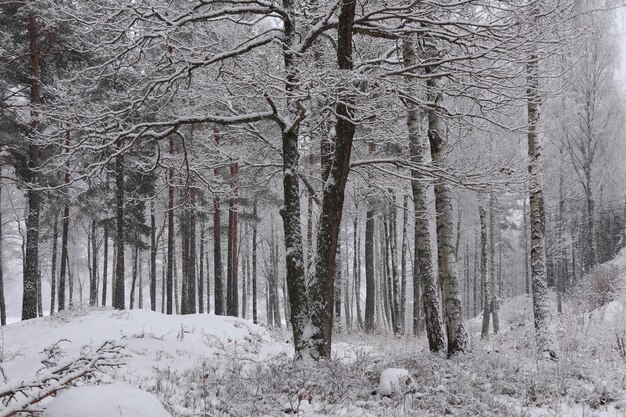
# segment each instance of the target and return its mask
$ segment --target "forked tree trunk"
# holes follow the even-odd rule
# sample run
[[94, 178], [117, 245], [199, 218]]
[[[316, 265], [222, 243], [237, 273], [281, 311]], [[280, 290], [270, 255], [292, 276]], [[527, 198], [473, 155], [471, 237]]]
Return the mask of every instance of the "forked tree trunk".
[[[438, 294], [437, 278], [434, 270], [431, 247], [432, 241], [428, 211], [427, 188], [422, 177], [417, 170], [412, 170], [411, 174], [414, 179], [411, 182], [414, 204], [415, 220], [414, 275], [414, 304], [413, 321], [415, 334], [419, 333], [419, 295], [418, 291], [420, 281], [423, 293], [422, 297], [424, 305], [426, 328], [430, 350], [434, 352], [445, 351], [447, 346], [444, 334]], [[415, 101], [407, 101], [407, 121], [411, 162], [417, 164], [425, 164], [428, 157], [428, 144], [421, 138], [420, 113], [419, 107]], [[412, 38], [406, 38], [403, 44], [403, 52], [404, 66], [413, 67], [417, 62]], [[414, 83], [411, 93], [417, 94], [419, 86]], [[418, 283], [418, 273], [420, 278]]]
[[[463, 352], [467, 349], [467, 334], [464, 326], [461, 302], [459, 294], [454, 235], [453, 208], [452, 192], [450, 184], [440, 178], [435, 183], [435, 198], [437, 234], [438, 266], [443, 298], [443, 306], [448, 344], [448, 355]], [[448, 145], [446, 135], [446, 128], [443, 118], [445, 111], [443, 104], [443, 96], [438, 79], [434, 77], [427, 79], [428, 95], [428, 100], [431, 104], [427, 111], [429, 127], [428, 134], [433, 164], [440, 169], [446, 169], [445, 156], [448, 152]], [[428, 56], [439, 56], [439, 52], [431, 46], [425, 46], [428, 51]], [[438, 69], [432, 66], [425, 69], [428, 74], [434, 74]]]

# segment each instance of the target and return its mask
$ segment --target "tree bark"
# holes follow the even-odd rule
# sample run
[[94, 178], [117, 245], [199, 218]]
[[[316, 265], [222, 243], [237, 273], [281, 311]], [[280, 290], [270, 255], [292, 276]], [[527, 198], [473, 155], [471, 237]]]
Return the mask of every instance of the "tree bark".
[[[57, 267], [58, 245], [58, 213], [56, 210], [55, 213], [53, 223], [52, 249], [51, 272], [51, 288], [50, 311], [50, 315], [54, 315], [57, 295], [57, 281], [56, 277]], [[2, 228], [1, 210], [0, 208], [0, 259], [2, 255]], [[4, 294], [0, 291], [1, 302], [4, 303]], [[2, 262], [0, 261], [0, 268], [2, 268]], [[0, 199], [1, 197], [1, 187], [0, 189]]]
[[91, 267], [92, 271], [89, 289], [90, 294], [89, 299], [89, 306], [97, 306], [97, 281], [98, 261], [97, 238], [97, 228], [96, 221], [94, 218], [91, 225]]
[[[491, 284], [490, 293], [491, 296], [490, 301], [490, 306], [493, 324], [494, 334], [498, 334], [500, 325], [499, 322], [499, 305], [498, 294], [495, 287], [496, 274], [495, 261], [495, 245], [496, 213], [496, 202], [494, 193], [490, 193], [489, 206], [490, 213], [489, 240], [490, 266], [491, 264], [490, 273], [490, 286]], [[499, 285], [499, 291], [501, 294], [501, 285]]]
[[489, 275], [487, 272], [487, 230], [486, 211], [481, 201], [479, 204], [480, 230], [480, 267], [481, 283], [483, 298], [483, 317], [481, 333], [481, 339], [487, 339], [489, 335], [489, 327], [491, 314], [490, 293], [492, 286], [489, 280]]
[[[116, 262], [115, 281], [112, 304], [114, 308], [122, 310], [125, 308], [125, 284], [124, 276], [125, 272], [124, 257], [124, 190], [125, 184], [124, 175], [124, 156], [122, 152], [115, 157], [116, 184], [116, 244], [117, 248], [116, 253], [117, 258]], [[122, 143], [118, 143], [118, 149], [122, 147]]]
[[[454, 236], [453, 207], [451, 185], [445, 181], [440, 179], [435, 182], [435, 201], [436, 211], [438, 263], [440, 280], [443, 297], [443, 305], [446, 328], [449, 355], [465, 351], [467, 347], [467, 334], [464, 326], [461, 302], [459, 295]], [[437, 78], [432, 77], [427, 80], [428, 100], [431, 104], [427, 111], [429, 128], [428, 136], [433, 164], [440, 169], [446, 169], [445, 156], [448, 151], [445, 124], [443, 118], [445, 111], [443, 104], [443, 95]], [[429, 56], [440, 56], [435, 48], [427, 46]], [[432, 74], [438, 70], [434, 67], [428, 67], [426, 72]]]
[[[28, 211], [26, 222], [26, 247], [24, 261], [22, 311], [22, 320], [38, 317], [37, 294], [37, 285], [40, 279], [39, 270], [39, 225], [40, 203], [40, 193], [38, 189], [39, 177], [37, 170], [40, 164], [40, 152], [38, 144], [31, 142], [28, 147], [28, 170], [30, 186], [27, 191]], [[31, 122], [30, 121], [31, 138], [33, 138], [39, 127], [38, 113], [35, 107], [41, 104], [40, 79], [40, 54], [38, 40], [38, 23], [35, 15], [30, 13], [28, 27], [30, 62], [30, 75], [31, 79], [30, 88]]]
[[229, 227], [228, 250], [228, 266], [227, 289], [227, 315], [237, 317], [239, 312], [238, 297], [238, 235], [238, 190], [237, 177], [239, 169], [237, 161], [230, 164], [231, 185], [233, 196], [230, 200], [229, 205]]
[[[533, 308], [537, 347], [540, 352], [544, 352], [552, 357], [556, 357], [558, 349], [554, 325], [550, 311], [546, 269], [545, 240], [545, 219], [542, 177], [542, 148], [539, 133], [540, 111], [541, 99], [539, 89], [539, 57], [533, 53], [529, 58], [527, 65], [528, 85], [527, 96], [528, 128], [529, 183], [530, 205], [531, 265]], [[534, 14], [538, 17], [539, 11], [535, 10]]]
[[156, 267], [157, 251], [156, 228], [155, 202], [152, 198], [150, 208], [150, 307], [152, 311], [156, 311]]
[[[4, 272], [3, 241], [4, 237], [3, 232], [2, 199], [2, 169], [0, 166], [0, 326], [5, 326], [7, 323], [6, 306], [6, 302], [4, 290]], [[56, 265], [56, 253], [57, 229], [58, 231], [57, 222], [57, 216], [55, 213], [53, 239], [53, 264], [51, 284], [51, 305], [50, 314], [53, 314], [55, 298], [55, 280], [54, 269]]]
[[252, 244], [252, 305], [253, 321], [256, 325], [258, 322], [258, 315], [257, 292], [257, 215], [257, 202], [255, 198], [253, 205], [253, 221]]
[[[168, 192], [167, 215], [168, 228], [167, 243], [167, 262], [166, 285], [166, 314], [170, 315], [173, 314], [173, 304], [174, 292], [173, 275], [174, 253], [174, 186], [174, 169], [172, 165], [168, 169]], [[169, 153], [172, 158], [174, 154], [174, 145], [173, 138], [170, 136], [169, 143]]]
[[[443, 326], [439, 302], [437, 280], [434, 269], [431, 247], [431, 241], [430, 222], [428, 212], [427, 189], [422, 176], [414, 169], [411, 173], [413, 179], [411, 183], [414, 205], [415, 218], [414, 277], [414, 309], [414, 334], [419, 333], [419, 284], [417, 279], [417, 271], [419, 275], [423, 294], [426, 328], [430, 350], [434, 352], [444, 351], [447, 347], [446, 341], [443, 331]], [[416, 102], [410, 100], [407, 104], [407, 121], [411, 162], [420, 164], [427, 162], [428, 150], [428, 144], [421, 138], [420, 109]], [[403, 44], [403, 50], [404, 66], [413, 67], [417, 61], [412, 38], [406, 38]], [[415, 84], [412, 89], [413, 94], [417, 93], [419, 86]]]

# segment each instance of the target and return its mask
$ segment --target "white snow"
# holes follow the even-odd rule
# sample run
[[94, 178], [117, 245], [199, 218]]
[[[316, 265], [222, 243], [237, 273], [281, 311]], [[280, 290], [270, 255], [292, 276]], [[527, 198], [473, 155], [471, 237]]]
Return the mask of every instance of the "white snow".
[[408, 370], [403, 368], [388, 368], [381, 372], [378, 390], [378, 393], [383, 396], [389, 396], [403, 394], [414, 391], [415, 385], [413, 378]]
[[58, 395], [51, 403], [43, 414], [43, 417], [165, 417], [172, 417], [163, 407], [159, 400], [152, 394], [125, 384], [104, 385], [74, 387]]

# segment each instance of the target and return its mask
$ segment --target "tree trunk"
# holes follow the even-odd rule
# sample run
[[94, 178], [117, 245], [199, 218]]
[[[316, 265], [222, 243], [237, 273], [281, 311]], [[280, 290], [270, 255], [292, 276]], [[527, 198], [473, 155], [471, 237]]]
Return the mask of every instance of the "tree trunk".
[[373, 333], [375, 329], [375, 307], [376, 299], [375, 282], [374, 259], [374, 233], [375, 221], [374, 217], [375, 213], [372, 209], [370, 202], [366, 214], [365, 239], [365, 263], [366, 285], [365, 316], [365, 330], [369, 333]]
[[[558, 348], [555, 331], [549, 305], [549, 296], [547, 282], [545, 246], [545, 219], [542, 177], [542, 149], [540, 137], [538, 132], [540, 117], [540, 111], [541, 99], [539, 89], [539, 57], [535, 53], [529, 57], [527, 65], [528, 81], [528, 100], [527, 104], [528, 116], [529, 191], [530, 197], [531, 270], [532, 282], [533, 307], [537, 348], [551, 356], [556, 357]], [[538, 16], [540, 11], [536, 10], [534, 15]]]
[[107, 223], [104, 226], [103, 238], [104, 242], [103, 255], [103, 276], [102, 283], [101, 306], [106, 307], [107, 295], [108, 265], [109, 241], [109, 229]]
[[[174, 286], [173, 281], [174, 247], [175, 244], [174, 239], [174, 169], [172, 165], [168, 169], [168, 192], [167, 215], [168, 226], [167, 245], [167, 263], [166, 286], [166, 314], [171, 315], [173, 311]], [[173, 138], [170, 137], [169, 144], [169, 148], [170, 156], [173, 157], [174, 153], [174, 145]]]
[[[1, 178], [2, 174], [2, 169], [0, 166], [0, 326], [5, 326], [7, 321], [6, 310], [6, 303], [4, 289], [4, 271], [3, 242], [3, 227], [2, 220], [3, 222], [2, 209], [2, 182]], [[52, 315], [54, 310], [55, 294], [55, 279], [54, 270], [56, 266], [56, 243], [58, 235], [57, 218], [58, 217], [55, 213], [53, 239], [53, 262], [51, 285], [51, 305], [50, 314]]]
[[[414, 203], [415, 221], [414, 274], [414, 306], [414, 331], [416, 335], [419, 331], [419, 287], [416, 273], [419, 273], [423, 295], [426, 327], [430, 350], [434, 352], [446, 350], [446, 341], [443, 331], [443, 326], [439, 303], [437, 280], [434, 269], [432, 256], [430, 224], [428, 212], [427, 187], [418, 171], [414, 170], [410, 173], [414, 179], [411, 182]], [[428, 144], [421, 138], [420, 113], [419, 105], [410, 100], [407, 104], [407, 120], [410, 156], [413, 163], [421, 164], [426, 163], [428, 154]], [[413, 40], [409, 38], [403, 42], [403, 58], [405, 67], [412, 67], [418, 62], [413, 45]], [[412, 85], [412, 91], [418, 92], [419, 85]]]
[[354, 281], [354, 287], [356, 310], [358, 328], [363, 329], [363, 320], [361, 308], [361, 288], [360, 257], [360, 251], [358, 235], [358, 202], [355, 207], [355, 214], [353, 224], [353, 259]]
[[155, 202], [152, 198], [150, 209], [150, 307], [152, 311], [156, 311], [156, 268], [157, 252], [156, 229]]
[[[51, 272], [51, 288], [50, 311], [50, 315], [54, 315], [57, 293], [57, 282], [56, 278], [58, 249], [58, 213], [56, 210], [55, 213], [53, 222], [52, 249]], [[0, 204], [0, 280], [2, 272], [1, 270], [2, 266], [1, 258], [2, 256], [2, 237], [1, 201]], [[4, 295], [2, 291], [0, 291], [0, 314], [2, 313], [1, 308], [4, 302]], [[1, 187], [0, 189], [0, 199], [1, 197]]]
[[[124, 276], [125, 272], [124, 257], [124, 185], [124, 156], [122, 152], [115, 157], [116, 186], [116, 244], [117, 248], [116, 253], [117, 258], [116, 262], [115, 283], [112, 304], [114, 308], [122, 310], [125, 308], [125, 291]], [[118, 143], [118, 150], [122, 147], [122, 143]]]
[[132, 263], [133, 261], [132, 276], [131, 286], [130, 301], [130, 310], [134, 309], [135, 303], [136, 288], [138, 272], [138, 253], [139, 253], [137, 241], [138, 237], [138, 233], [135, 233], [135, 244], [133, 252], [133, 258]]
[[199, 266], [198, 289], [198, 312], [203, 315], [204, 312], [204, 274], [204, 251], [205, 229], [205, 225], [204, 220], [201, 220], [200, 232], [199, 257]]
[[230, 164], [231, 185], [233, 196], [230, 200], [229, 205], [229, 227], [228, 250], [228, 266], [227, 289], [227, 315], [237, 317], [239, 312], [238, 299], [238, 243], [238, 196], [237, 198], [238, 190], [237, 177], [239, 168], [238, 163], [234, 162]]
[[[443, 298], [443, 305], [448, 344], [448, 355], [466, 351], [467, 346], [467, 334], [464, 326], [461, 302], [459, 295], [455, 248], [452, 193], [450, 184], [440, 178], [435, 183], [435, 197], [437, 233], [438, 266]], [[433, 77], [427, 80], [428, 100], [432, 105], [427, 109], [429, 127], [428, 134], [433, 165], [441, 169], [446, 169], [445, 156], [449, 150], [446, 135], [446, 128], [443, 118], [445, 111], [443, 104], [443, 94], [437, 78]], [[425, 46], [428, 51], [428, 56], [434, 56], [439, 57], [439, 51], [430, 46]], [[429, 74], [436, 72], [439, 68], [431, 66], [425, 70]]]
[[[26, 222], [26, 247], [24, 261], [22, 310], [22, 320], [38, 317], [37, 294], [37, 284], [40, 280], [38, 259], [39, 253], [39, 229], [40, 193], [38, 189], [39, 175], [37, 169], [40, 164], [39, 146], [31, 142], [28, 147], [28, 169], [30, 186], [27, 192], [28, 212]], [[29, 19], [28, 30], [29, 42], [31, 83], [30, 88], [31, 120], [30, 126], [31, 130], [31, 136], [34, 136], [39, 127], [38, 113], [34, 108], [41, 103], [40, 84], [40, 54], [38, 42], [38, 26], [35, 14], [30, 14]]]
[[407, 262], [408, 240], [408, 232], [407, 228], [408, 222], [408, 195], [404, 195], [403, 208], [402, 236], [401, 257], [401, 282], [400, 305], [400, 313], [399, 320], [401, 328], [401, 332], [405, 333], [406, 297], [407, 275]]
[[67, 200], [64, 205], [62, 221], [61, 253], [61, 261], [59, 277], [59, 293], [58, 297], [59, 311], [65, 310], [65, 302], [66, 274], [68, 267], [67, 261], [68, 255], [68, 243], [69, 221], [69, 205]]
[[257, 292], [257, 215], [257, 202], [255, 198], [253, 206], [253, 221], [252, 244], [252, 305], [253, 321], [256, 325], [258, 322], [258, 315]]
[[489, 281], [489, 276], [487, 273], [487, 230], [486, 211], [481, 201], [479, 204], [480, 230], [480, 266], [481, 284], [483, 299], [483, 317], [481, 335], [481, 339], [487, 339], [489, 335], [489, 327], [491, 314], [490, 293], [492, 286]]
[[[496, 218], [496, 212], [497, 208], [495, 207], [496, 203], [494, 194], [490, 192], [489, 209], [490, 213], [489, 238], [490, 273], [490, 286], [491, 284], [490, 293], [491, 296], [490, 301], [490, 306], [493, 324], [494, 335], [499, 333], [499, 315], [498, 313], [499, 307], [498, 293], [496, 293], [495, 283], [496, 277], [495, 270], [496, 272], [495, 263], [495, 240]], [[499, 287], [499, 291], [501, 294], [501, 284]]]
[[97, 280], [96, 280], [98, 268], [98, 257], [97, 242], [96, 221], [94, 218], [91, 225], [91, 266], [92, 271], [89, 290], [90, 295], [89, 298], [89, 306], [97, 306]]

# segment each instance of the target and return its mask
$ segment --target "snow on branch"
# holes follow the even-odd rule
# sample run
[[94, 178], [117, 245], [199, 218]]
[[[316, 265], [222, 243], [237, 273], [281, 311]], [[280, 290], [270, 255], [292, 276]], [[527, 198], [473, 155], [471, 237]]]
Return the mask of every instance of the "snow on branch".
[[14, 384], [6, 384], [0, 387], [0, 400], [5, 409], [0, 410], [0, 417], [9, 417], [25, 411], [35, 411], [31, 408], [46, 398], [71, 385], [78, 380], [87, 379], [103, 368], [120, 367], [125, 356], [122, 352], [123, 347], [112, 341], [105, 341], [96, 351], [85, 348], [79, 357], [71, 361], [59, 365], [51, 366], [51, 362], [56, 362], [54, 357], [58, 355], [58, 343], [46, 351], [48, 358], [42, 362], [46, 365], [35, 378]]

